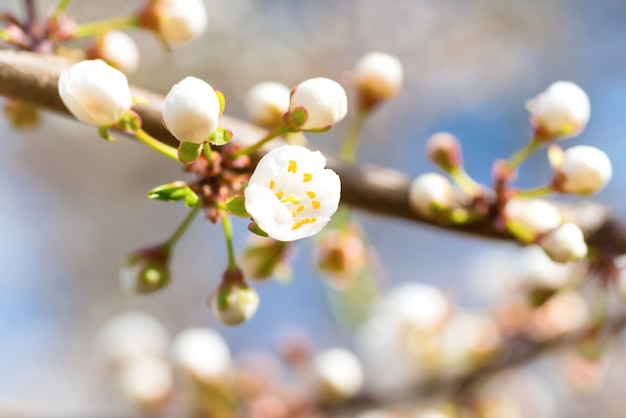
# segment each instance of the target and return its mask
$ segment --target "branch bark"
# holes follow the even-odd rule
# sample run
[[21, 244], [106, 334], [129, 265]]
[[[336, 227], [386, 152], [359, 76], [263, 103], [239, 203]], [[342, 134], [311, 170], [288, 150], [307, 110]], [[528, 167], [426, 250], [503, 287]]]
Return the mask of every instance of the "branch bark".
[[[386, 216], [415, 222], [449, 231], [480, 237], [515, 240], [510, 234], [494, 227], [494, 219], [486, 219], [481, 221], [460, 225], [438, 223], [415, 214], [410, 208], [408, 198], [410, 178], [395, 170], [362, 164], [350, 165], [344, 164], [335, 158], [327, 156], [328, 166], [338, 173], [342, 181], [342, 201], [355, 207]], [[0, 51], [0, 95], [11, 99], [30, 103], [45, 109], [69, 115], [58, 94], [57, 81], [61, 70], [69, 65], [62, 59], [25, 52]], [[589, 244], [610, 254], [626, 254], [626, 225], [613, 217], [608, 209], [602, 205], [591, 203], [559, 206], [564, 216], [581, 227]], [[179, 143], [162, 124], [161, 111], [163, 96], [140, 88], [132, 87], [134, 95], [151, 99], [149, 104], [134, 107], [142, 118], [144, 129], [153, 136], [165, 143], [175, 146]], [[220, 122], [235, 133], [235, 140], [248, 144], [262, 137], [264, 131], [243, 121], [224, 115]]]

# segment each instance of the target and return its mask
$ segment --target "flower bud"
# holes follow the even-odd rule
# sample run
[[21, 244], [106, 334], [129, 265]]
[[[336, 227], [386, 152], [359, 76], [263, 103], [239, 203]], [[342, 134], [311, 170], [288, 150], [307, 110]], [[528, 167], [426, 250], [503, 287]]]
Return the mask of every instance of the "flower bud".
[[206, 10], [201, 0], [147, 0], [147, 4], [143, 11], [140, 12], [139, 17], [141, 26], [152, 31], [168, 45], [181, 44], [198, 38], [206, 29], [208, 18]]
[[403, 79], [403, 68], [401, 62], [394, 56], [380, 52], [369, 52], [358, 60], [354, 69], [354, 82], [358, 95], [360, 107], [367, 110], [373, 107], [381, 101], [389, 99], [395, 96], [398, 92], [402, 85]]
[[306, 121], [297, 128], [302, 130], [320, 130], [327, 129], [344, 119], [347, 114], [348, 105], [347, 101], [347, 97], [343, 87], [336, 82], [327, 78], [318, 77], [307, 80], [299, 84], [292, 90], [290, 100], [289, 111], [292, 112], [301, 107], [306, 113]]
[[451, 208], [454, 203], [453, 191], [450, 183], [447, 178], [436, 173], [428, 173], [419, 176], [412, 181], [409, 191], [409, 202], [412, 209], [418, 214], [428, 218], [432, 218], [438, 214]]
[[590, 315], [589, 308], [583, 298], [579, 293], [572, 291], [567, 291], [556, 294], [534, 311], [532, 325], [533, 331], [539, 338], [550, 338], [580, 330], [590, 321]]
[[120, 372], [120, 381], [122, 389], [125, 395], [140, 406], [147, 409], [157, 409], [163, 407], [173, 392], [174, 387], [172, 375], [169, 365], [162, 358], [151, 356], [147, 356], [134, 359], [124, 365]]
[[531, 200], [513, 199], [507, 202], [504, 210], [504, 214], [506, 225], [510, 232], [523, 242], [528, 243], [532, 243], [540, 236], [560, 226], [562, 222], [561, 215], [554, 205], [544, 200], [536, 199]]
[[463, 158], [460, 144], [457, 138], [452, 134], [445, 132], [441, 132], [433, 135], [427, 140], [426, 147], [426, 153], [430, 161], [434, 163], [439, 168], [448, 173], [462, 166], [463, 162]]
[[110, 66], [101, 60], [88, 60], [80, 62], [61, 72], [58, 84], [58, 88], [61, 99], [70, 112], [79, 120], [85, 123], [99, 127], [115, 125], [130, 109], [132, 104], [132, 97], [126, 76], [121, 72]]
[[588, 146], [575, 146], [565, 151], [563, 155], [563, 160], [559, 166], [554, 167], [555, 173], [553, 184], [554, 188], [563, 193], [568, 193], [586, 195], [598, 192], [609, 182], [612, 176], [612, 165], [607, 155], [602, 151], [594, 147]]
[[588, 96], [580, 87], [571, 82], [559, 81], [550, 85], [547, 90], [527, 102], [527, 108], [530, 113], [530, 119], [535, 131], [535, 136], [537, 140], [547, 141], [555, 139], [577, 135], [585, 128], [590, 116], [590, 105]]
[[317, 375], [320, 393], [322, 400], [326, 403], [340, 403], [356, 395], [361, 391], [364, 381], [364, 373], [361, 364], [355, 355], [348, 350], [337, 348], [328, 349], [318, 354], [315, 360], [315, 368]]
[[221, 336], [213, 330], [208, 328], [191, 328], [185, 330], [175, 337], [172, 346], [172, 357], [175, 364], [182, 372], [184, 376], [206, 384], [211, 384], [228, 378], [232, 367], [230, 350]]
[[459, 312], [453, 316], [445, 326], [442, 332], [442, 361], [445, 366], [458, 367], [462, 367], [477, 361], [479, 361], [492, 354], [498, 349], [502, 341], [499, 328], [495, 321], [489, 317], [466, 312]]
[[218, 121], [220, 113], [220, 104], [216, 93], [209, 84], [195, 77], [187, 77], [173, 86], [163, 102], [163, 120], [168, 130], [180, 141], [201, 144], [207, 141], [209, 137], [218, 127]]
[[251, 243], [245, 248], [241, 256], [240, 262], [240, 266], [245, 276], [251, 279], [264, 280], [276, 275], [280, 276], [281, 279], [288, 279], [291, 275], [291, 270], [289, 262], [293, 253], [292, 248], [285, 242], [279, 241], [269, 238], [265, 238], [253, 236]]
[[245, 99], [245, 108], [248, 118], [254, 123], [261, 126], [269, 128], [274, 127], [280, 124], [284, 115], [289, 109], [290, 95], [290, 91], [288, 87], [280, 83], [274, 82], [263, 82], [257, 84], [250, 89]]
[[331, 284], [338, 289], [346, 289], [350, 286], [367, 265], [368, 257], [366, 245], [364, 243], [364, 238], [363, 233], [358, 224], [351, 223], [339, 228], [331, 229], [322, 233], [321, 239], [316, 243], [317, 251], [317, 265], [322, 275], [329, 279]]
[[539, 243], [544, 250], [553, 261], [563, 263], [579, 261], [587, 255], [587, 246], [584, 239], [583, 233], [577, 225], [567, 222], [560, 226], [560, 227], [549, 232], [542, 238]]
[[223, 279], [221, 284], [211, 296], [209, 302], [212, 311], [216, 318], [224, 325], [238, 325], [252, 318], [256, 312], [259, 304], [259, 299], [258, 295], [254, 289], [245, 283], [241, 271], [237, 269], [233, 270], [228, 269], [224, 274]]
[[130, 36], [123, 32], [113, 30], [100, 35], [95, 38], [93, 43], [87, 51], [87, 55], [89, 59], [101, 59], [111, 66], [121, 71], [127, 75], [134, 73], [138, 67], [140, 58], [138, 48], [135, 42]]
[[147, 294], [155, 292], [166, 286], [170, 280], [169, 260], [170, 254], [169, 250], [163, 245], [159, 245], [135, 251], [128, 258], [126, 265], [120, 272], [120, 281], [122, 288], [130, 293]]

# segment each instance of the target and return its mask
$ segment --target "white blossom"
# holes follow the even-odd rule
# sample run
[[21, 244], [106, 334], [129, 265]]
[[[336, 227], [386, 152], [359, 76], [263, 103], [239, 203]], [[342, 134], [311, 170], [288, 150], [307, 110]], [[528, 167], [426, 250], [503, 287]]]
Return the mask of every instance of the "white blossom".
[[587, 94], [578, 86], [572, 82], [561, 81], [551, 84], [546, 90], [533, 99], [528, 101], [527, 106], [531, 117], [531, 121], [540, 137], [547, 139], [577, 135], [585, 128], [590, 116], [590, 103]]
[[173, 86], [163, 102], [163, 119], [167, 128], [179, 141], [200, 144], [206, 142], [211, 134], [217, 129], [220, 112], [220, 104], [214, 89], [207, 83], [195, 77], [187, 77]]
[[504, 211], [507, 227], [513, 232], [516, 237], [525, 242], [533, 242], [536, 238], [561, 225], [562, 218], [558, 210], [554, 205], [547, 201], [539, 199], [526, 200], [524, 199], [513, 199], [506, 203]]
[[582, 231], [577, 225], [567, 222], [562, 225], [558, 228], [551, 231], [541, 239], [540, 244], [553, 261], [562, 263], [578, 261], [587, 256], [587, 248]]
[[449, 180], [445, 177], [436, 173], [428, 173], [419, 176], [412, 181], [409, 190], [409, 202], [411, 207], [416, 213], [429, 218], [440, 212], [451, 208], [453, 204], [453, 191]]
[[172, 346], [172, 354], [175, 364], [185, 373], [189, 376], [198, 379], [203, 382], [208, 383], [223, 379], [229, 374], [231, 367], [231, 355], [228, 347], [220, 335], [212, 329], [198, 327], [185, 330], [178, 335], [175, 339]]
[[268, 127], [272, 127], [280, 123], [283, 116], [289, 109], [290, 97], [290, 89], [283, 84], [276, 82], [263, 82], [255, 85], [250, 89], [245, 99], [245, 109], [249, 119], [256, 124]]
[[259, 162], [245, 190], [245, 206], [247, 211], [263, 231], [273, 238], [282, 241], [291, 241], [317, 234], [328, 222], [337, 209], [340, 197], [340, 179], [334, 171], [325, 168], [326, 159], [319, 151], [313, 152], [304, 147], [295, 145], [285, 145], [266, 154]]
[[364, 381], [364, 373], [361, 365], [358, 359], [354, 354], [347, 350], [339, 348], [334, 348], [325, 350], [317, 355], [315, 361], [315, 367], [322, 391], [330, 392], [330, 396], [338, 396], [343, 399], [353, 397], [361, 391]]
[[454, 315], [446, 325], [441, 334], [442, 342], [442, 359], [444, 366], [455, 367], [462, 367], [471, 361], [493, 353], [498, 347], [501, 341], [501, 337], [499, 329], [496, 323], [490, 317], [466, 312], [459, 312]]
[[381, 52], [371, 52], [366, 54], [357, 61], [354, 70], [354, 81], [356, 88], [364, 94], [371, 96], [375, 100], [382, 100], [391, 98], [397, 94], [402, 85], [403, 79], [403, 68], [401, 63], [397, 57]]
[[603, 151], [591, 146], [576, 146], [565, 150], [561, 167], [556, 167], [555, 180], [554, 179], [555, 187], [560, 191], [565, 193], [584, 194], [582, 195], [591, 194], [600, 191], [610, 180], [612, 176], [612, 166], [608, 157]]
[[58, 83], [58, 91], [63, 102], [68, 109], [76, 118], [84, 123], [100, 127], [115, 125], [132, 106], [132, 97], [126, 76], [118, 70], [110, 66], [101, 60], [87, 60], [78, 63], [69, 68], [62, 71]]
[[342, 86], [336, 82], [327, 78], [320, 77], [307, 80], [297, 85], [292, 91], [291, 96], [289, 110], [293, 111], [298, 108], [303, 108], [307, 114], [307, 121], [299, 127], [303, 130], [325, 129], [328, 128], [344, 119], [347, 113], [348, 106], [346, 93]]
[[169, 44], [181, 44], [198, 38], [206, 29], [208, 18], [206, 10], [202, 0], [150, 0], [147, 13], [150, 17], [149, 27], [157, 33], [163, 40]]
[[174, 383], [170, 367], [161, 357], [146, 356], [144, 357], [136, 358], [124, 365], [120, 372], [120, 381], [122, 389], [125, 395], [135, 402], [145, 407], [157, 407], [162, 405], [168, 398], [174, 388]]
[[95, 59], [102, 59], [110, 65], [128, 75], [135, 72], [139, 64], [140, 59], [139, 50], [134, 40], [128, 35], [122, 31], [112, 30], [101, 35], [95, 38], [95, 42], [88, 52], [89, 57]]

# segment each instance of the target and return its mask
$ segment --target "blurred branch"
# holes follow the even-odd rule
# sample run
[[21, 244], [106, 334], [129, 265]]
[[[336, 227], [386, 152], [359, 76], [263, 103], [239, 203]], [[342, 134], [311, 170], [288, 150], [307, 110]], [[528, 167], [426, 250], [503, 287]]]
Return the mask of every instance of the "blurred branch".
[[[410, 210], [408, 198], [409, 178], [396, 170], [366, 165], [346, 165], [331, 157], [327, 157], [329, 167], [338, 173], [342, 181], [342, 200], [355, 207], [386, 216], [413, 221], [451, 231], [483, 237], [513, 240], [511, 235], [496, 228], [493, 218], [461, 225], [453, 224], [440, 224], [419, 216]], [[69, 114], [58, 95], [57, 80], [61, 70], [68, 66], [67, 62], [58, 58], [24, 52], [0, 51], [0, 95], [19, 101], [27, 102], [52, 111]], [[582, 228], [590, 245], [612, 254], [626, 254], [626, 225], [613, 218], [606, 207], [591, 202], [578, 205], [560, 206], [565, 216]], [[133, 88], [134, 95], [150, 99], [150, 104], [134, 107], [142, 118], [144, 130], [165, 143], [176, 146], [178, 142], [163, 126], [161, 119], [162, 96], [139, 88]], [[235, 140], [249, 144], [264, 136], [264, 131], [245, 122], [228, 116], [223, 116], [220, 123], [235, 132]]]

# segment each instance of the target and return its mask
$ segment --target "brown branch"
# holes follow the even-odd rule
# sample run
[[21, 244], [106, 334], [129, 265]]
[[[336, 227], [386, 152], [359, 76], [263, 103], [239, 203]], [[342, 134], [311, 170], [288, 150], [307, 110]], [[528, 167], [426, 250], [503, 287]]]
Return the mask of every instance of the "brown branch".
[[[408, 200], [408, 191], [410, 179], [398, 171], [367, 165], [346, 165], [331, 157], [327, 157], [329, 166], [338, 173], [342, 181], [342, 200], [353, 206], [382, 215], [416, 222], [452, 231], [483, 237], [513, 240], [511, 235], [494, 227], [494, 219], [489, 219], [462, 225], [442, 224], [423, 218], [411, 211]], [[42, 108], [62, 113], [69, 114], [59, 97], [57, 89], [57, 81], [60, 71], [68, 65], [65, 61], [58, 58], [24, 52], [0, 51], [0, 95], [16, 100], [30, 103]], [[602, 249], [610, 254], [626, 254], [626, 225], [613, 218], [604, 206], [591, 203], [560, 207], [567, 217], [582, 228], [589, 244]], [[170, 145], [177, 145], [177, 141], [164, 127], [161, 121], [162, 96], [139, 88], [132, 88], [135, 95], [151, 99], [150, 104], [135, 106], [142, 119], [144, 129], [153, 136]], [[238, 119], [224, 116], [220, 122], [235, 133], [235, 139], [244, 143], [250, 143], [262, 137], [264, 132], [260, 129]]]

